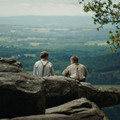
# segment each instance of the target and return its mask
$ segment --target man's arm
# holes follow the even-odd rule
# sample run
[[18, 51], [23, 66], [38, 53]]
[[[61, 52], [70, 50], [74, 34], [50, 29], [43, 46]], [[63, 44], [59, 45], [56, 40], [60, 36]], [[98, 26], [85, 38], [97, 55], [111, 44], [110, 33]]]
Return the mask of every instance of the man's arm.
[[54, 73], [54, 69], [52, 65], [51, 70], [51, 75], [54, 76], [55, 74]]
[[36, 64], [34, 64], [33, 73], [33, 75], [37, 75], [37, 69]]
[[84, 65], [85, 77], [89, 76], [88, 75], [88, 71], [86, 67]]
[[69, 73], [69, 71], [68, 67], [62, 72], [63, 76], [66, 76], [66, 78]]

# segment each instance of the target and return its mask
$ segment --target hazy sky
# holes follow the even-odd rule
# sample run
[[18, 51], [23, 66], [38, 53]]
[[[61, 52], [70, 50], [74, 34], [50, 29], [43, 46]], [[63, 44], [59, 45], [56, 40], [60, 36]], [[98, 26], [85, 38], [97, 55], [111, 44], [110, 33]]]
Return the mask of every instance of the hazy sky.
[[0, 16], [11, 16], [28, 15], [72, 15], [70, 16], [77, 15], [88, 15], [88, 14], [83, 12], [82, 8], [79, 4], [78, 0], [0, 0]]

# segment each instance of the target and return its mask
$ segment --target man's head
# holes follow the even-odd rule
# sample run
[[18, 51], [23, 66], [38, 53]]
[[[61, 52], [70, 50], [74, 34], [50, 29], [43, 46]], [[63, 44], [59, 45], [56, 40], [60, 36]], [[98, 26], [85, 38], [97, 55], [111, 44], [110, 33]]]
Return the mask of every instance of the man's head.
[[47, 59], [48, 61], [49, 53], [47, 51], [43, 51], [40, 53], [40, 57], [43, 59]]
[[69, 59], [71, 60], [71, 64], [76, 63], [78, 63], [79, 59], [77, 56], [73, 56]]

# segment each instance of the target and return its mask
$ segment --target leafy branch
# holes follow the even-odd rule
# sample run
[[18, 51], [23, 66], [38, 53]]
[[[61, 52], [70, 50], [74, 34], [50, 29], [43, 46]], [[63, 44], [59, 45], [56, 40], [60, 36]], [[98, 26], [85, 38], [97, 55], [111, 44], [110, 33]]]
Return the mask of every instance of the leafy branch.
[[94, 17], [92, 17], [94, 22], [94, 24], [98, 24], [101, 25], [97, 28], [98, 32], [101, 28], [103, 28], [104, 25], [109, 24], [113, 25], [115, 27], [115, 31], [109, 31], [109, 33], [110, 35], [108, 40], [107, 41], [108, 45], [109, 44], [112, 51], [116, 51], [119, 47], [120, 49], [120, 2], [113, 3], [112, 0], [103, 0], [105, 1], [101, 0], [79, 0], [79, 3], [84, 5], [83, 10], [86, 12], [92, 11], [94, 13]]

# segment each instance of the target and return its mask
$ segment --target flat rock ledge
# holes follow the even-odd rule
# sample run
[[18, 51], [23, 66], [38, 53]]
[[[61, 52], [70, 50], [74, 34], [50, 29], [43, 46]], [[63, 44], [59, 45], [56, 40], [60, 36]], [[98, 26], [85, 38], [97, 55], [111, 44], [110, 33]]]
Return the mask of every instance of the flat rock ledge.
[[85, 82], [80, 82], [80, 83], [76, 80], [69, 78], [61, 76], [53, 76], [49, 77], [44, 77], [45, 83], [46, 99], [46, 108], [55, 107], [53, 106], [59, 105], [72, 100], [83, 97], [86, 98], [91, 101], [97, 104], [100, 108], [105, 107], [109, 107], [115, 105], [120, 104], [120, 91], [118, 89], [114, 88], [110, 88], [102, 89], [98, 87], [94, 87], [92, 84]]

